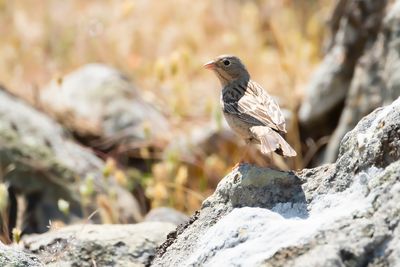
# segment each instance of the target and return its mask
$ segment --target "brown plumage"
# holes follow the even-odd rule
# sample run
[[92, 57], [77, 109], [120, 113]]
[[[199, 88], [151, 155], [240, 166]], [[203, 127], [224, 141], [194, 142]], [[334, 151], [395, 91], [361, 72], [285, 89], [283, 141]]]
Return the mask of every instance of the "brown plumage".
[[230, 127], [240, 136], [245, 139], [246, 143], [261, 144], [261, 153], [266, 154], [274, 152], [287, 157], [293, 157], [297, 155], [294, 149], [286, 142], [282, 136], [286, 133], [286, 124], [282, 113], [278, 105], [270, 95], [258, 84], [250, 79], [250, 76], [246, 68], [239, 58], [232, 56], [221, 56], [216, 59], [204, 65], [205, 68], [213, 70], [219, 79], [222, 85], [221, 103], [224, 115]]

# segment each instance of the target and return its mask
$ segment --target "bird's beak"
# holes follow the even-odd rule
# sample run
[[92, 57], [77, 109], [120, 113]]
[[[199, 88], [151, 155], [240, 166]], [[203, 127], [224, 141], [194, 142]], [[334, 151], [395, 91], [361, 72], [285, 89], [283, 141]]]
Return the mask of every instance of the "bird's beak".
[[209, 61], [211, 62], [208, 62], [202, 66], [207, 69], [211, 69], [211, 70], [215, 68], [216, 66], [214, 61]]

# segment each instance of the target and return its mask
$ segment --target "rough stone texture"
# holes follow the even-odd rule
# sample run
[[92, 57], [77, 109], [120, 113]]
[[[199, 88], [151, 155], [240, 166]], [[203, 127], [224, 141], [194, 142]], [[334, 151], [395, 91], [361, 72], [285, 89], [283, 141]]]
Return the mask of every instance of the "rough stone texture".
[[188, 223], [169, 235], [167, 241], [160, 247], [152, 265], [157, 266], [396, 266], [400, 265], [400, 208], [399, 204], [400, 198], [400, 98], [390, 105], [376, 110], [360, 121], [356, 127], [343, 138], [337, 162], [312, 169], [308, 169], [295, 173], [280, 172], [265, 168], [243, 165], [231, 173], [221, 181], [213, 195], [204, 202], [201, 209]]
[[116, 70], [105, 65], [99, 64], [88, 64], [67, 75], [61, 79], [52, 81], [41, 93], [41, 101], [44, 108], [64, 125], [66, 125], [79, 136], [88, 140], [94, 137], [101, 139], [90, 145], [105, 148], [119, 144], [135, 148], [144, 142], [151, 142], [153, 138], [164, 136], [168, 133], [168, 122], [156, 109], [141, 98], [139, 93], [126, 77]]
[[337, 158], [340, 141], [346, 133], [354, 127], [361, 118], [376, 108], [390, 103], [400, 95], [400, 81], [399, 77], [400, 67], [400, 48], [398, 44], [400, 36], [398, 30], [400, 27], [400, 1], [397, 1], [394, 5], [389, 8], [387, 14], [384, 19], [382, 27], [376, 39], [370, 42], [363, 54], [358, 60], [348, 93], [346, 97], [345, 107], [340, 118], [339, 123], [330, 140], [324, 156], [324, 162], [334, 162]]
[[58, 230], [35, 236], [31, 236], [24, 239], [25, 248], [35, 255], [46, 266], [78, 266], [82, 267], [101, 266], [143, 266], [147, 265], [150, 258], [154, 255], [156, 247], [164, 241], [168, 233], [174, 229], [175, 225], [168, 223], [150, 222], [131, 225], [79, 225], [69, 226]]
[[[104, 181], [100, 178], [104, 163], [89, 150], [75, 143], [59, 124], [33, 108], [0, 89], [0, 170], [4, 180], [10, 188], [11, 193], [24, 195], [27, 201], [28, 215], [25, 219], [24, 232], [46, 232], [49, 220], [59, 219], [64, 220], [68, 219], [58, 210], [57, 203], [58, 199], [62, 198], [70, 203], [71, 217], [82, 216], [80, 196], [78, 188], [77, 177], [83, 181], [90, 173], [95, 179], [95, 188], [100, 191], [105, 188]], [[138, 213], [135, 209], [135, 199], [127, 192], [121, 189], [118, 196], [124, 196], [124, 203], [130, 203], [131, 212], [127, 215], [136, 218]], [[19, 207], [13, 207], [10, 209], [15, 211]], [[14, 212], [11, 217], [15, 216]]]
[[21, 249], [8, 246], [5, 245], [0, 242], [0, 266], [7, 267], [25, 267], [29, 266], [30, 267], [43, 266], [43, 265], [36, 256], [30, 254], [22, 251]]
[[[307, 132], [309, 136], [319, 137], [330, 133], [335, 127], [344, 101], [348, 92], [358, 60], [361, 56], [366, 48], [370, 46], [374, 42], [379, 31], [384, 14], [384, 10], [386, 5], [386, 0], [379, 1], [371, 0], [338, 0], [331, 21], [331, 31], [332, 33], [328, 50], [321, 64], [313, 77], [307, 90], [306, 97], [299, 111], [299, 117], [303, 130]], [[322, 130], [326, 132], [319, 132]]]

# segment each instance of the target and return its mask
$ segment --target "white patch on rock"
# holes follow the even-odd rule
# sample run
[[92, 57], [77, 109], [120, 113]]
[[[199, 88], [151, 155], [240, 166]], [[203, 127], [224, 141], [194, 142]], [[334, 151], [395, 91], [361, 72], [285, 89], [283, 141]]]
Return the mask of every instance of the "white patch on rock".
[[322, 230], [328, 229], [336, 222], [342, 219], [351, 217], [355, 213], [366, 211], [370, 206], [372, 196], [368, 196], [368, 181], [382, 170], [373, 167], [356, 176], [353, 184], [345, 191], [315, 197], [308, 207], [309, 213], [304, 215], [304, 203], [278, 203], [272, 210], [250, 207], [237, 208], [221, 219], [205, 233], [199, 241], [199, 246], [183, 266], [257, 266], [270, 257], [280, 249], [291, 246], [301, 246]]

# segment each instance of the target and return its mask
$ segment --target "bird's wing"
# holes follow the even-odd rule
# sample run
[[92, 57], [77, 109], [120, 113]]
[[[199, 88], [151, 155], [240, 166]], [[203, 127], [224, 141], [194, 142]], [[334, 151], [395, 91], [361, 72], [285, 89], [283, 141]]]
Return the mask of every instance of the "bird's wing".
[[278, 131], [286, 133], [286, 129], [285, 120], [283, 115], [278, 105], [274, 99], [270, 96], [267, 93], [260, 85], [250, 80], [247, 85], [246, 91], [242, 97], [236, 102], [224, 102], [224, 110], [229, 113], [234, 114], [243, 120], [249, 123], [256, 125], [262, 124]]

